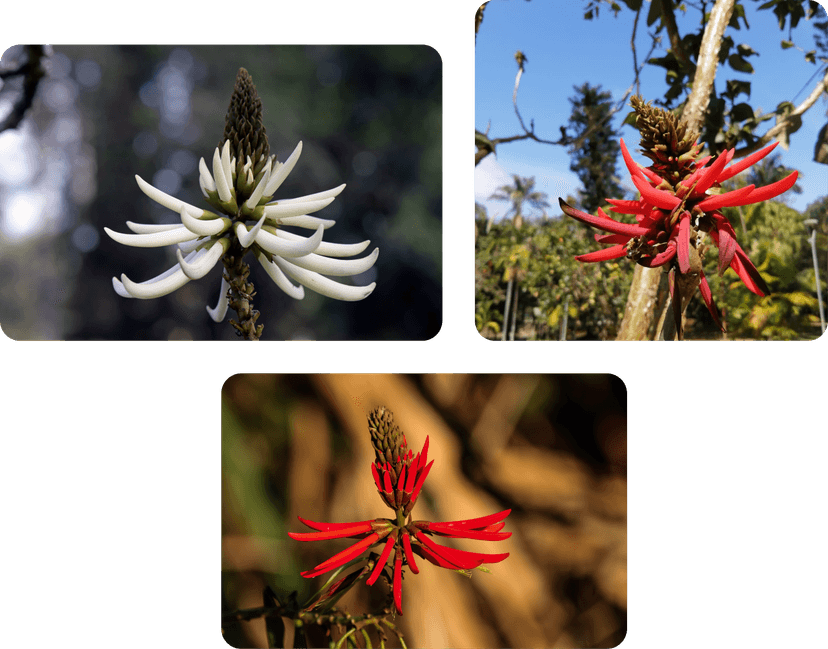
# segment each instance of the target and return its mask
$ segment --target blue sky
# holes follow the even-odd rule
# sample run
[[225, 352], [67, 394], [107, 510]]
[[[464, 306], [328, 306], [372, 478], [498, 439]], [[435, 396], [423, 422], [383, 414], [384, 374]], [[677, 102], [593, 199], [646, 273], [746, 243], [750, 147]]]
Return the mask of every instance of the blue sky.
[[[588, 82], [612, 93], [614, 102], [621, 98], [634, 79], [631, 38], [635, 14], [619, 1], [623, 8], [616, 18], [607, 5], [602, 5], [599, 17], [590, 21], [582, 19], [587, 0], [492, 0], [487, 6], [476, 44], [476, 129], [489, 132], [491, 138], [516, 135], [522, 132], [511, 101], [517, 69], [514, 54], [519, 49], [528, 57], [518, 93], [518, 105], [525, 122], [534, 119], [536, 136], [556, 141], [570, 114], [573, 87]], [[792, 34], [796, 47], [783, 50], [779, 43], [788, 37], [788, 29], [780, 31], [776, 17], [771, 11], [756, 11], [759, 4], [753, 0], [743, 0], [750, 29], [726, 30], [736, 44], [746, 43], [761, 54], [749, 57], [755, 74], [738, 73], [727, 65], [719, 66], [716, 87], [723, 90], [725, 79], [740, 79], [752, 82], [751, 96], [747, 101], [756, 109], [771, 113], [783, 99], [798, 105], [808, 96], [821, 76], [811, 78], [822, 66], [805, 62], [803, 51], [815, 49], [812, 23], [802, 21]], [[575, 193], [580, 181], [569, 169], [570, 159], [566, 148], [527, 140], [499, 145], [496, 158], [489, 154], [475, 169], [475, 196], [497, 218], [509, 210], [506, 203], [486, 200], [497, 187], [511, 181], [511, 174], [535, 177], [537, 189], [549, 194], [549, 214], [558, 214], [557, 197]], [[783, 165], [800, 170], [803, 194], [790, 194], [789, 204], [800, 210], [828, 192], [828, 166], [811, 161], [817, 134], [827, 120], [828, 102], [824, 94], [804, 116], [802, 127], [792, 135], [788, 152], [777, 146]], [[666, 89], [664, 69], [646, 64], [640, 76], [642, 94], [646, 100], [662, 98]], [[645, 21], [650, 0], [646, 0], [638, 25], [636, 45], [639, 66], [652, 44]], [[677, 26], [682, 35], [696, 30], [700, 20], [700, 11], [687, 4], [685, 13], [677, 12]], [[639, 163], [650, 164], [638, 151], [638, 133], [633, 127], [623, 125], [621, 133]], [[618, 172], [626, 189], [633, 190], [619, 156]], [[628, 105], [619, 111], [614, 122], [617, 129], [629, 110]], [[757, 133], [764, 133], [774, 121], [762, 123]], [[664, 46], [657, 46], [653, 56], [663, 55]], [[666, 33], [662, 32], [662, 43], [667, 43]]]

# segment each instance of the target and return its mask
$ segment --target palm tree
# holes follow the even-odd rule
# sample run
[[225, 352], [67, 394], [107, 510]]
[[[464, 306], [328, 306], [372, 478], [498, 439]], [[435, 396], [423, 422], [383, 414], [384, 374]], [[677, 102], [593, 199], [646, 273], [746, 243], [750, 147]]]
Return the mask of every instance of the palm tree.
[[[502, 185], [490, 196], [490, 200], [506, 201], [511, 203], [511, 207], [505, 216], [512, 215], [513, 224], [519, 231], [523, 222], [523, 209], [525, 204], [532, 208], [541, 210], [545, 217], [545, 208], [549, 206], [546, 193], [534, 190], [535, 184], [534, 177], [526, 178], [513, 174], [513, 185]], [[509, 274], [504, 311], [502, 340], [506, 340], [509, 331], [509, 339], [514, 340], [517, 315], [517, 304], [518, 294], [514, 270]], [[511, 321], [509, 324], [509, 316], [511, 312]]]

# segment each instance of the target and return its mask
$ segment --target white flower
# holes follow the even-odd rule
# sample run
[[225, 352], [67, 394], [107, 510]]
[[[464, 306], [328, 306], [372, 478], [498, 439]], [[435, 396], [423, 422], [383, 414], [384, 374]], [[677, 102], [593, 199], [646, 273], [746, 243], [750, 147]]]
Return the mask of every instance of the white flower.
[[[234, 244], [243, 252], [249, 248], [278, 287], [295, 299], [304, 298], [304, 287], [331, 298], [348, 301], [362, 300], [373, 292], [375, 283], [365, 286], [351, 286], [328, 278], [356, 275], [373, 267], [378, 255], [378, 248], [365, 258], [347, 259], [363, 252], [371, 242], [340, 244], [323, 242], [324, 231], [336, 222], [309, 215], [329, 205], [344, 188], [344, 184], [332, 189], [302, 197], [273, 201], [272, 197], [294, 167], [302, 149], [301, 141], [283, 164], [270, 155], [254, 178], [254, 162], [248, 157], [243, 167], [230, 154], [230, 142], [226, 141], [223, 147], [214, 151], [211, 174], [205, 159], [201, 158], [199, 183], [205, 199], [222, 214], [201, 209], [168, 195], [136, 176], [139, 187], [149, 198], [179, 214], [181, 223], [172, 225], [155, 225], [126, 222], [133, 234], [123, 234], [105, 228], [106, 233], [117, 242], [134, 247], [154, 247], [177, 245], [177, 264], [154, 278], [136, 284], [122, 273], [120, 280], [113, 277], [113, 286], [118, 295], [128, 298], [151, 299], [169, 294], [190, 281], [201, 278], [217, 264]], [[218, 306], [206, 310], [217, 323], [224, 319], [228, 306], [228, 282], [223, 278]], [[293, 226], [314, 231], [311, 236], [306, 237], [283, 230], [280, 226]], [[249, 197], [239, 206], [236, 195]]]

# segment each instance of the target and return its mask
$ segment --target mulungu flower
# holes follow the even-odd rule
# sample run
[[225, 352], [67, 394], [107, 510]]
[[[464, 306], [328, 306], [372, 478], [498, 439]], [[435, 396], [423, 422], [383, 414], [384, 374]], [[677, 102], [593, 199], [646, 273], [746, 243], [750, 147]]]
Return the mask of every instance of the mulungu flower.
[[[126, 298], [149, 299], [164, 296], [205, 275], [221, 260], [225, 268], [217, 307], [206, 309], [214, 321], [222, 322], [229, 306], [237, 311], [241, 324], [233, 323], [240, 332], [255, 340], [261, 335], [261, 325], [254, 325], [259, 313], [252, 309], [253, 286], [248, 280], [249, 268], [242, 258], [251, 251], [275, 284], [292, 298], [303, 299], [305, 287], [330, 298], [347, 301], [361, 300], [369, 296], [376, 285], [360, 286], [347, 285], [329, 278], [356, 275], [370, 269], [378, 257], [378, 248], [365, 258], [347, 259], [363, 252], [370, 243], [338, 244], [323, 241], [324, 231], [334, 225], [335, 221], [311, 215], [330, 204], [346, 188], [344, 184], [329, 190], [301, 197], [276, 200], [272, 197], [293, 169], [302, 151], [301, 141], [284, 162], [278, 162], [275, 155], [269, 155], [269, 145], [261, 117], [261, 103], [247, 70], [240, 69], [226, 119], [225, 136], [213, 153], [211, 166], [202, 157], [199, 166], [199, 186], [212, 211], [199, 208], [169, 195], [136, 176], [139, 187], [149, 198], [180, 215], [180, 223], [169, 225], [126, 223], [132, 234], [119, 233], [105, 228], [106, 233], [117, 242], [134, 247], [155, 247], [176, 245], [177, 263], [160, 275], [142, 282], [134, 282], [124, 274], [112, 280], [116, 294]], [[285, 225], [313, 231], [309, 237], [284, 230]]]
[[646, 267], [668, 267], [672, 276], [671, 288], [676, 329], [681, 337], [682, 295], [690, 291], [684, 298], [685, 303], [697, 288], [716, 324], [725, 330], [701, 266], [704, 253], [703, 236], [708, 234], [718, 248], [718, 275], [731, 267], [749, 290], [760, 296], [769, 295], [770, 289], [736, 239], [735, 232], [721, 208], [747, 205], [771, 199], [790, 189], [796, 181], [798, 172], [794, 171], [783, 179], [760, 188], [751, 185], [725, 193], [708, 192], [768, 155], [777, 144], [772, 144], [732, 164], [735, 149], [725, 150], [711, 162], [712, 156], [698, 157], [701, 146], [695, 143], [695, 134], [687, 133], [671, 113], [650, 107], [634, 96], [633, 102], [642, 136], [642, 151], [654, 162], [649, 168], [635, 164], [622, 138], [620, 145], [625, 164], [641, 197], [637, 200], [606, 199], [614, 213], [635, 215], [635, 225], [616, 221], [599, 208], [597, 217], [578, 210], [559, 199], [563, 212], [569, 216], [609, 233], [595, 236], [596, 242], [614, 244], [607, 248], [575, 257], [580, 262], [598, 262], [627, 257]]
[[[487, 570], [482, 564], [502, 562], [510, 553], [485, 553], [465, 551], [438, 544], [430, 536], [493, 541], [509, 539], [511, 532], [502, 532], [511, 509], [473, 519], [443, 522], [415, 521], [410, 515], [434, 460], [428, 463], [428, 436], [421, 452], [415, 455], [407, 446], [405, 435], [394, 423], [391, 412], [382, 407], [373, 411], [367, 419], [377, 461], [371, 464], [372, 474], [380, 496], [387, 506], [395, 510], [396, 519], [378, 519], [343, 523], [329, 523], [317, 522], [298, 517], [300, 521], [315, 532], [287, 533], [290, 538], [299, 541], [315, 541], [348, 538], [360, 540], [309, 570], [299, 573], [307, 579], [344, 567], [349, 567], [370, 558], [364, 554], [375, 546], [383, 544], [379, 556], [360, 570], [359, 577], [367, 577], [366, 582], [369, 586], [374, 584], [383, 572], [387, 572], [396, 611], [402, 616], [402, 594], [403, 568], [407, 565], [414, 574], [420, 573], [414, 555], [420, 556], [436, 566], [466, 574], [473, 569]], [[330, 596], [341, 594], [340, 584], [346, 583], [343, 578], [329, 592]], [[347, 582], [349, 586], [356, 582], [354, 578]]]

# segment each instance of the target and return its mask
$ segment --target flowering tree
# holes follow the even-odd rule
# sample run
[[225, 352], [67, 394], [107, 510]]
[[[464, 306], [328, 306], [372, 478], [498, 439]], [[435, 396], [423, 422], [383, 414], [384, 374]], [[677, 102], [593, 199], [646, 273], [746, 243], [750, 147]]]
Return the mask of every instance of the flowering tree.
[[[272, 157], [262, 118], [262, 105], [249, 74], [243, 67], [238, 74], [226, 117], [224, 134], [212, 157], [212, 172], [202, 157], [199, 167], [199, 185], [206, 201], [216, 212], [202, 209], [170, 196], [136, 176], [139, 187], [152, 200], [180, 215], [180, 223], [172, 225], [126, 223], [132, 234], [123, 234], [105, 228], [106, 233], [117, 242], [134, 247], [155, 247], [177, 245], [177, 264], [154, 278], [139, 283], [131, 280], [124, 274], [112, 280], [116, 294], [126, 298], [151, 299], [166, 295], [205, 275], [221, 260], [225, 268], [217, 306], [206, 310], [214, 321], [222, 322], [229, 307], [236, 311], [239, 320], [231, 322], [240, 336], [248, 340], [259, 340], [264, 326], [256, 323], [260, 313], [253, 308], [254, 286], [250, 280], [250, 268], [243, 258], [251, 251], [276, 285], [291, 297], [302, 300], [305, 287], [331, 298], [348, 301], [363, 300], [373, 291], [375, 284], [359, 287], [342, 284], [325, 276], [348, 276], [364, 272], [374, 265], [379, 251], [358, 259], [343, 259], [362, 253], [370, 243], [336, 244], [323, 241], [324, 231], [336, 222], [309, 215], [329, 205], [341, 193], [345, 185], [303, 197], [273, 200], [273, 195], [294, 168], [302, 151], [301, 141], [283, 164]], [[284, 230], [283, 225], [313, 230], [314, 234], [308, 238]]]

